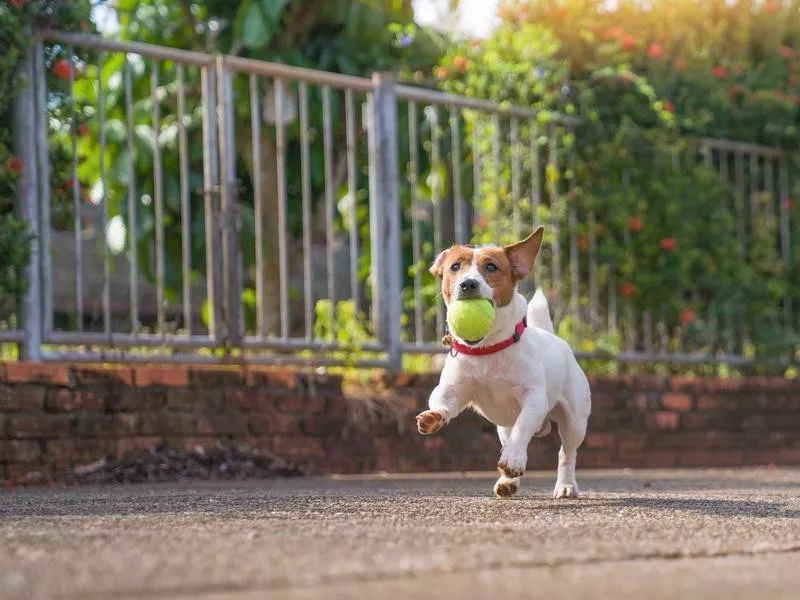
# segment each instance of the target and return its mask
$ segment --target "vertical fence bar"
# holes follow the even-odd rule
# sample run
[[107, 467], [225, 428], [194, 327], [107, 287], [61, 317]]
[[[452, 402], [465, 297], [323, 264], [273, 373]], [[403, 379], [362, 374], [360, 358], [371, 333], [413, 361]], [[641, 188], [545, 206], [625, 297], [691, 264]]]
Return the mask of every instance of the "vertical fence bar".
[[333, 225], [334, 217], [334, 206], [335, 200], [334, 196], [333, 153], [333, 130], [331, 108], [331, 91], [329, 86], [322, 87], [323, 109], [323, 130], [325, 194], [325, 217], [327, 293], [331, 306], [330, 321], [332, 330], [335, 336], [336, 330], [336, 321], [335, 272], [335, 267], [333, 251], [334, 237]]
[[127, 205], [127, 214], [129, 238], [129, 281], [131, 330], [134, 335], [138, 334], [139, 326], [138, 259], [138, 237], [136, 183], [136, 166], [134, 144], [134, 131], [131, 68], [129, 58], [126, 54], [124, 68], [125, 106], [126, 114], [128, 166]]
[[[280, 301], [280, 321], [281, 337], [285, 339], [289, 336], [289, 322], [288, 299], [289, 286], [288, 245], [288, 208], [286, 170], [286, 157], [287, 145], [284, 112], [285, 108], [284, 81], [277, 77], [274, 81], [274, 89], [275, 99], [274, 103], [276, 119], [276, 144], [278, 208], [278, 238]], [[326, 190], [327, 188], [327, 171], [326, 173]]]
[[[33, 68], [34, 80], [33, 85], [36, 95], [35, 119], [37, 134], [38, 181], [43, 183], [39, 188], [39, 229], [37, 233], [37, 239], [41, 273], [42, 338], [46, 338], [53, 329], [53, 286], [51, 236], [51, 195], [50, 184], [49, 135], [46, 79], [44, 47], [40, 39], [36, 42]], [[105, 237], [105, 226], [103, 233]]]
[[102, 193], [101, 220], [102, 244], [101, 257], [103, 264], [103, 288], [102, 295], [103, 331], [110, 341], [111, 331], [110, 284], [110, 259], [106, 237], [108, 218], [108, 200], [106, 162], [105, 158], [106, 150], [105, 119], [105, 93], [103, 85], [104, 52], [100, 52], [98, 59], [98, 112], [100, 147], [100, 169]]
[[398, 161], [397, 108], [394, 73], [378, 72], [372, 78], [374, 89], [369, 95], [370, 220], [372, 257], [372, 265], [383, 268], [373, 268], [373, 293], [377, 310], [374, 316], [379, 339], [387, 350], [389, 367], [398, 371], [402, 365], [401, 326], [400, 320], [402, 307], [401, 290], [402, 260], [400, 246], [400, 213]]
[[599, 299], [599, 290], [597, 278], [597, 270], [598, 258], [596, 232], [597, 225], [594, 210], [588, 211], [589, 243], [589, 331], [592, 336], [596, 333], [597, 327]]
[[[482, 182], [481, 163], [481, 151], [480, 144], [481, 138], [480, 113], [476, 111], [473, 114], [472, 151], [473, 188], [473, 207], [477, 210], [480, 204]], [[475, 210], [475, 216], [479, 212]]]
[[[220, 103], [220, 120], [218, 124], [221, 174], [220, 196], [221, 202], [222, 246], [222, 267], [224, 278], [224, 312], [226, 341], [228, 348], [239, 345], [241, 336], [241, 322], [240, 318], [241, 298], [240, 260], [241, 256], [238, 240], [239, 228], [238, 201], [238, 185], [236, 176], [235, 123], [235, 109], [233, 101], [233, 72], [227, 68], [223, 56], [217, 59], [217, 72], [218, 96]], [[280, 168], [277, 176], [280, 184]]]
[[582, 347], [580, 313], [580, 273], [579, 252], [577, 235], [578, 225], [577, 200], [577, 185], [575, 173], [576, 161], [574, 145], [574, 140], [568, 151], [568, 162], [567, 166], [568, 172], [568, 220], [570, 231], [570, 247], [569, 251], [570, 269], [570, 309], [573, 319], [573, 330], [575, 343], [578, 348]]
[[183, 65], [177, 64], [176, 69], [179, 142], [179, 169], [181, 204], [182, 291], [183, 301], [183, 323], [188, 335], [192, 335], [193, 327], [191, 292], [191, 272], [192, 266], [191, 243], [191, 216], [188, 144], [186, 125], [185, 92], [185, 79]]
[[264, 260], [263, 229], [264, 225], [263, 202], [264, 183], [262, 177], [261, 117], [259, 83], [257, 75], [251, 74], [249, 78], [251, 129], [251, 136], [253, 171], [254, 216], [255, 220], [255, 258], [256, 270], [255, 274], [256, 296], [256, 331], [258, 339], [263, 339], [264, 333]]
[[492, 114], [492, 168], [494, 180], [494, 193], [496, 197], [496, 202], [494, 218], [495, 222], [495, 230], [494, 237], [497, 243], [501, 243], [502, 221], [500, 217], [500, 213], [502, 186], [501, 167], [500, 120], [498, 114]]
[[[32, 231], [36, 232], [40, 230], [40, 223], [38, 201], [39, 188], [42, 182], [38, 181], [36, 138], [36, 114], [30, 108], [36, 105], [36, 90], [35, 86], [37, 69], [34, 54], [29, 52], [20, 61], [18, 73], [27, 83], [13, 99], [13, 133], [15, 153], [22, 161], [23, 169], [16, 187], [16, 209], [19, 217], [27, 221]], [[30, 262], [25, 271], [25, 280], [29, 282], [20, 306], [21, 324], [25, 338], [20, 346], [20, 356], [22, 360], [37, 361], [41, 359], [42, 328], [41, 307], [41, 251], [39, 242], [31, 242]]]
[[306, 82], [301, 82], [299, 90], [300, 112], [301, 169], [302, 218], [303, 226], [302, 242], [303, 248], [304, 298], [304, 316], [305, 338], [310, 341], [313, 333], [313, 303], [311, 275], [311, 176], [308, 103], [308, 88]]
[[219, 206], [220, 182], [219, 178], [220, 160], [217, 131], [217, 77], [216, 70], [207, 65], [201, 68], [201, 80], [203, 103], [203, 161], [206, 262], [207, 300], [210, 307], [208, 319], [209, 336], [217, 343], [222, 341], [220, 327], [223, 319], [222, 308], [223, 301], [221, 256], [219, 250], [221, 246], [221, 233], [219, 219]]
[[461, 158], [461, 145], [458, 108], [450, 107], [450, 114], [451, 146], [454, 207], [455, 231], [455, 239], [456, 243], [461, 244], [467, 243], [468, 239], [465, 229], [465, 211], [464, 200], [462, 196], [461, 173], [462, 173]]
[[[413, 101], [408, 103], [408, 117], [410, 156], [410, 166], [409, 179], [411, 186], [411, 206], [412, 212], [411, 216], [412, 230], [412, 258], [414, 266], [414, 321], [415, 343], [420, 344], [424, 341], [423, 326], [422, 270], [421, 259], [421, 239], [419, 218], [417, 214], [419, 201], [418, 188], [419, 167], [417, 105]], [[433, 252], [439, 252], [441, 248], [435, 248]]]
[[559, 236], [560, 232], [558, 210], [559, 189], [558, 182], [559, 175], [558, 160], [557, 131], [553, 125], [549, 129], [549, 155], [546, 178], [550, 199], [550, 210], [552, 249], [552, 285], [560, 296], [561, 286], [561, 257]]
[[775, 192], [774, 185], [774, 166], [773, 159], [768, 156], [764, 156], [763, 160], [764, 162], [764, 187], [769, 204], [766, 212], [772, 217], [775, 213], [774, 204], [775, 200], [774, 196]]
[[356, 312], [360, 307], [360, 299], [358, 275], [359, 241], [357, 218], [358, 189], [357, 184], [356, 111], [353, 91], [348, 88], [345, 92], [345, 102], [348, 192], [350, 197], [350, 206], [348, 214], [349, 226], [349, 239], [351, 296]]
[[510, 125], [510, 137], [512, 157], [511, 190], [512, 188], [512, 230], [513, 240], [516, 241], [520, 239], [521, 218], [520, 211], [520, 155], [519, 132], [519, 123], [517, 117], [512, 117]]
[[[443, 227], [441, 190], [440, 179], [440, 145], [438, 109], [435, 105], [427, 106], [425, 110], [430, 126], [430, 141], [431, 145], [430, 160], [430, 180], [431, 198], [433, 213], [433, 224], [434, 252], [438, 252], [444, 249], [442, 233]], [[436, 319], [438, 332], [444, 331], [445, 315], [444, 303], [440, 299], [437, 303]]]
[[[637, 333], [636, 322], [632, 304], [628, 304], [625, 311], [624, 318], [627, 323], [627, 329], [625, 333], [625, 344], [627, 352], [634, 352], [638, 337]], [[631, 173], [629, 169], [624, 169], [622, 175], [623, 190], [629, 187], [631, 178]], [[623, 238], [625, 245], [629, 247], [631, 243], [631, 237], [630, 230], [626, 229], [623, 234]], [[616, 308], [616, 301], [617, 289], [613, 287], [614, 302]]]
[[[535, 121], [530, 122], [531, 131], [530, 138], [530, 149], [532, 158], [531, 171], [531, 197], [532, 219], [531, 228], [534, 232], [539, 223], [539, 211], [542, 199], [541, 186], [541, 169], [539, 153], [538, 132], [538, 127]], [[534, 269], [534, 285], [538, 287], [541, 283], [541, 279], [538, 272], [538, 269]]]
[[157, 325], [160, 335], [165, 335], [166, 326], [164, 309], [165, 299], [164, 218], [163, 177], [162, 157], [159, 137], [160, 131], [160, 124], [159, 71], [159, 65], [158, 61], [153, 61], [151, 71], [152, 126], [153, 130], [153, 154], [154, 186], [156, 249], [156, 286], [157, 308]]
[[[780, 220], [780, 241], [782, 258], [787, 271], [790, 271], [792, 267], [791, 244], [790, 236], [789, 193], [790, 188], [788, 164], [786, 155], [780, 157], [779, 166], [779, 180], [780, 198], [779, 202]], [[793, 331], [792, 300], [790, 293], [786, 293], [784, 300], [784, 310], [785, 330], [788, 335]]]
[[67, 52], [69, 68], [68, 78], [71, 131], [72, 172], [73, 214], [73, 236], [75, 247], [75, 290], [76, 312], [76, 331], [83, 331], [84, 323], [83, 288], [82, 207], [80, 195], [80, 184], [78, 173], [77, 133], [78, 129], [76, 106], [74, 91], [75, 78], [74, 51], [72, 46], [67, 46]]
[[735, 155], [735, 195], [736, 217], [738, 248], [741, 259], [746, 255], [746, 233], [745, 228], [746, 220], [744, 206], [745, 183], [744, 180], [744, 158], [741, 151], [737, 151]]
[[760, 187], [758, 183], [759, 157], [755, 152], [751, 152], [749, 159], [750, 173], [750, 185], [751, 215], [752, 221], [751, 225], [754, 233], [757, 226], [756, 220], [760, 214], [759, 198], [760, 194]]

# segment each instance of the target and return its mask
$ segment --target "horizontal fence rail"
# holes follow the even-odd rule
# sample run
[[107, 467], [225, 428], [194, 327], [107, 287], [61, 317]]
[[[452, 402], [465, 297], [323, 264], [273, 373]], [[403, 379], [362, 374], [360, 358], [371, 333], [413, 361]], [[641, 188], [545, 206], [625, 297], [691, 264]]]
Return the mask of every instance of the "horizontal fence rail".
[[[360, 78], [231, 56], [220, 56], [54, 31], [40, 41], [26, 62], [31, 85], [16, 100], [21, 123], [16, 139], [20, 151], [32, 165], [19, 192], [20, 209], [38, 232], [29, 288], [20, 311], [0, 306], [0, 342], [19, 344], [23, 355], [32, 359], [202, 361], [248, 360], [282, 364], [403, 367], [402, 356], [440, 354], [446, 314], [437, 282], [427, 270], [438, 252], [454, 243], [505, 244], [522, 239], [541, 223], [548, 231], [534, 274], [519, 290], [529, 297], [538, 285], [548, 294], [558, 331], [582, 358], [635, 363], [700, 363], [753, 364], [758, 320], [708, 293], [703, 282], [671, 291], [704, 327], [689, 327], [686, 310], [678, 316], [657, 301], [634, 303], [623, 262], [636, 230], [623, 226], [615, 253], [610, 253], [603, 190], [623, 195], [642, 183], [643, 173], [632, 167], [615, 183], [579, 170], [581, 119], [395, 83], [391, 73]], [[792, 157], [778, 149], [724, 140], [684, 140], [668, 155], [655, 151], [651, 159], [661, 179], [677, 179], [699, 167], [715, 175], [724, 188], [737, 260], [757, 274], [767, 256], [792, 265], [794, 248]], [[789, 340], [797, 329], [796, 305], [788, 289], [778, 300], [782, 333]]]

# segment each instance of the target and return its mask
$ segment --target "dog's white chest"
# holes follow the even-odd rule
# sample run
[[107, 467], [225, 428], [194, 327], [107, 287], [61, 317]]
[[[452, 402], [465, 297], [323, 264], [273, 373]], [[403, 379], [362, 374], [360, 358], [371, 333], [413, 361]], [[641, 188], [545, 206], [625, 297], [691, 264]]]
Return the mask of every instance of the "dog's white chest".
[[524, 390], [524, 386], [510, 383], [497, 378], [486, 380], [476, 381], [468, 386], [469, 390], [465, 392], [469, 395], [471, 405], [475, 410], [494, 424], [507, 427], [512, 426], [518, 417], [521, 405], [520, 400]]

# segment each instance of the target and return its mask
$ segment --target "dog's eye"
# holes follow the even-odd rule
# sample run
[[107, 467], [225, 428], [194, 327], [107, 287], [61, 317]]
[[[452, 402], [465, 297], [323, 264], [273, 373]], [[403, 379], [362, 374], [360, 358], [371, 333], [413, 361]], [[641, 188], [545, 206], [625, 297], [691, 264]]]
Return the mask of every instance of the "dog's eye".
[[493, 263], [487, 263], [485, 268], [486, 268], [487, 271], [492, 272], [496, 272], [498, 269], [498, 267]]
[[450, 269], [452, 272], [456, 272], [460, 270], [460, 263], [456, 262], [451, 265]]

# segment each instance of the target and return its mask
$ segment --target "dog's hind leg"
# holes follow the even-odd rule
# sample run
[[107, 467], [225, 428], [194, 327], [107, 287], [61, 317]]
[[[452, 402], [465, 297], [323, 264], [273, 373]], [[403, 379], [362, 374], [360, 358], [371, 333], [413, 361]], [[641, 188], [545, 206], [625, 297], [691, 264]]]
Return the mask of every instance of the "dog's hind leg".
[[[511, 478], [504, 475], [501, 475], [494, 486], [494, 493], [499, 497], [509, 497], [513, 495], [519, 490], [520, 484], [520, 477]], [[511, 432], [511, 428], [507, 427], [497, 426], [498, 436], [502, 446], [504, 446]]]
[[578, 419], [566, 406], [562, 405], [554, 412], [562, 444], [558, 456], [558, 465], [557, 480], [553, 494], [554, 499], [571, 498], [577, 498], [579, 494], [578, 485], [576, 479], [576, 463], [577, 451], [584, 439], [586, 432], [586, 420]]

